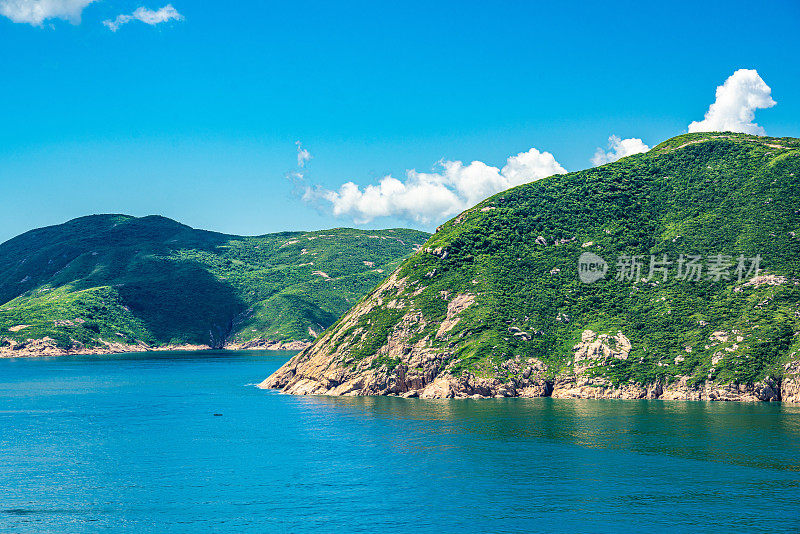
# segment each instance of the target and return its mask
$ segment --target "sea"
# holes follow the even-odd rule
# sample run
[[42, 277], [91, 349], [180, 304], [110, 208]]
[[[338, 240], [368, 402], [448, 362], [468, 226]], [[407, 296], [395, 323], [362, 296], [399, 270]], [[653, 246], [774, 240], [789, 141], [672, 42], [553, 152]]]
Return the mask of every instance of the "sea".
[[255, 386], [294, 354], [290, 352], [194, 352], [0, 359], [0, 532], [234, 532], [416, 532], [651, 532], [800, 531], [800, 405], [658, 401], [524, 399], [432, 400], [379, 397], [289, 396]]

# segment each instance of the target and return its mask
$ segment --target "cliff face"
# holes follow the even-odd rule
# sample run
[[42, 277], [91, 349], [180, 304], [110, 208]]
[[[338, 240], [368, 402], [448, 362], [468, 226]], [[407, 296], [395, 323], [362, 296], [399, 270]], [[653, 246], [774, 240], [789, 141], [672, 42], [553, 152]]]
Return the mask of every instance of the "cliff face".
[[395, 395], [429, 397], [506, 396], [576, 398], [642, 398], [763, 401], [800, 399], [800, 141], [727, 134], [689, 134], [665, 142], [651, 151], [586, 171], [555, 176], [498, 194], [441, 226], [424, 246], [307, 348], [260, 385], [296, 394]]

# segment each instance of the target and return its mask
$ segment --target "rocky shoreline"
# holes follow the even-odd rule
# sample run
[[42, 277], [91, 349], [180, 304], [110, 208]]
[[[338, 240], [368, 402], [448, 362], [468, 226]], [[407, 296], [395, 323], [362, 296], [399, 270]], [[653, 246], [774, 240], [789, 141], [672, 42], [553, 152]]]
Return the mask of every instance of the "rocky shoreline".
[[257, 339], [241, 343], [229, 343], [224, 345], [223, 350], [270, 350], [279, 351], [283, 350], [290, 351], [301, 351], [309, 347], [312, 342], [296, 340], [294, 341], [282, 341]]
[[0, 358], [39, 357], [47, 357], [77, 355], [102, 355], [128, 353], [151, 352], [221, 350], [302, 350], [308, 347], [311, 343], [306, 341], [284, 341], [257, 339], [242, 343], [232, 343], [219, 347], [213, 347], [209, 345], [187, 344], [156, 346], [151, 346], [143, 343], [133, 344], [106, 342], [104, 346], [94, 347], [75, 346], [67, 348], [58, 347], [54, 340], [48, 338], [28, 340], [20, 342], [4, 337], [0, 342]]
[[340, 382], [333, 377], [320, 376], [315, 378], [297, 374], [297, 367], [281, 368], [258, 386], [263, 389], [278, 389], [285, 393], [299, 395], [359, 396], [381, 396], [416, 397], [426, 399], [492, 398], [521, 397], [525, 398], [548, 397], [563, 399], [641, 399], [691, 401], [781, 402], [800, 403], [800, 366], [794, 366], [791, 377], [780, 380], [767, 379], [753, 384], [721, 384], [710, 381], [694, 385], [689, 382], [688, 377], [682, 377], [669, 384], [630, 384], [616, 387], [602, 379], [564, 375], [549, 380], [533, 377], [504, 381], [480, 378], [466, 372], [462, 377], [438, 376], [429, 382], [407, 375], [402, 367], [393, 375], [371, 374]]
[[[641, 399], [757, 402], [800, 402], [800, 361], [794, 360], [784, 365], [780, 378], [767, 377], [753, 384], [718, 383], [710, 379], [697, 380], [687, 376], [676, 376], [664, 382], [615, 385], [602, 374], [614, 360], [626, 360], [630, 355], [631, 343], [623, 333], [601, 334], [585, 329], [567, 367], [552, 371], [539, 359], [513, 356], [483, 373], [491, 378], [465, 371], [456, 376], [448, 370], [447, 355], [430, 349], [423, 340], [414, 344], [408, 343], [408, 334], [401, 328], [388, 338], [388, 343], [372, 356], [356, 362], [339, 348], [331, 351], [333, 333], [327, 332], [313, 345], [295, 356], [258, 386], [264, 389], [278, 389], [288, 394], [342, 396], [375, 395], [428, 398], [469, 398], [540, 397], [583, 399]], [[401, 362], [392, 368], [378, 362], [387, 355]]]

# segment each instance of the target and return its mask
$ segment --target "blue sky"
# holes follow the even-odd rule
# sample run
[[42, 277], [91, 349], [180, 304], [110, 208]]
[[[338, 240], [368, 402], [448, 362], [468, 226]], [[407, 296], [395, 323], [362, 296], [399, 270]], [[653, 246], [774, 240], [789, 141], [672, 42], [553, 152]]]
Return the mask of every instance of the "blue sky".
[[[41, 4], [42, 0], [0, 0], [0, 42], [2, 73], [0, 88], [0, 242], [26, 230], [93, 213], [161, 214], [196, 227], [241, 234], [343, 226], [432, 228], [449, 216], [444, 196], [420, 215], [414, 213], [415, 197], [408, 197], [401, 208], [383, 206], [372, 214], [364, 206], [344, 205], [342, 184], [351, 181], [362, 188], [391, 174], [399, 184], [466, 175], [475, 159], [497, 169], [474, 176], [498, 183], [482, 188], [483, 181], [458, 199], [466, 203], [510, 177], [502, 168], [513, 155], [551, 153], [555, 164], [569, 171], [589, 167], [598, 147], [606, 148], [609, 136], [640, 139], [649, 146], [686, 131], [690, 122], [703, 120], [719, 86], [738, 69], [755, 69], [778, 105], [755, 111], [755, 120], [769, 135], [800, 137], [800, 3], [795, 1], [741, 2], [550, 2], [305, 2], [277, 3], [245, 0], [227, 3], [175, 0], [170, 5], [183, 18], [150, 25], [134, 18], [114, 31], [102, 23], [142, 8], [155, 12], [166, 3], [101, 0], [84, 6], [80, 20], [45, 19], [41, 24], [11, 21], [18, 6]], [[438, 162], [464, 161], [464, 166], [429, 174]], [[314, 157], [298, 168], [296, 141]], [[82, 0], [46, 0], [46, 9], [63, 2], [70, 10]]]

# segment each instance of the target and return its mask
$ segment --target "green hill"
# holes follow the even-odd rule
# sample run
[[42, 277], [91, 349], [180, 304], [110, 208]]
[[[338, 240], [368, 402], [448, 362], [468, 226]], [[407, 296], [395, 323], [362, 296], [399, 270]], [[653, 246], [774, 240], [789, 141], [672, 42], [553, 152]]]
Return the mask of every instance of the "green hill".
[[[723, 133], [681, 135], [644, 153], [593, 169], [549, 177], [493, 196], [441, 226], [423, 247], [314, 343], [261, 384], [294, 393], [369, 394], [445, 397], [476, 395], [761, 400], [800, 398], [797, 375], [800, 345], [800, 140]], [[590, 284], [579, 280], [579, 257], [590, 252], [598, 269], [607, 261], [606, 276]], [[699, 256], [700, 280], [689, 266], [692, 255]], [[760, 254], [760, 276], [747, 272]]]
[[[75, 350], [109, 348], [109, 344], [157, 346], [191, 344], [217, 347], [278, 341], [307, 341], [326, 328], [430, 235], [423, 232], [404, 229], [366, 231], [342, 228], [315, 232], [288, 232], [252, 237], [241, 237], [194, 229], [158, 215], [140, 218], [123, 215], [98, 215], [75, 219], [64, 224], [30, 231], [0, 245], [0, 350], [48, 348]], [[49, 338], [44, 344], [28, 341]]]

